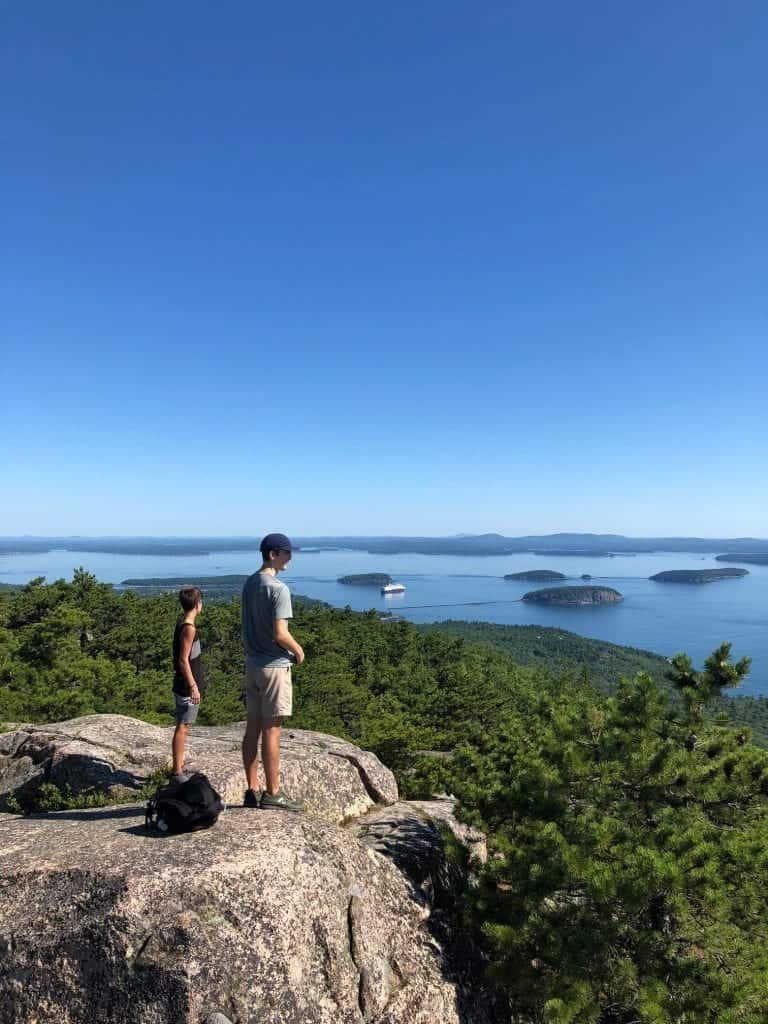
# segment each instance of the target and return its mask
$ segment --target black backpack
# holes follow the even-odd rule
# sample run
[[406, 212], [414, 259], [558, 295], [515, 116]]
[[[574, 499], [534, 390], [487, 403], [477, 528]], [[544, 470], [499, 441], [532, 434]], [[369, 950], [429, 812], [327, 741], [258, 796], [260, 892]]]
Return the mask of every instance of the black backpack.
[[182, 833], [208, 828], [214, 824], [224, 808], [222, 800], [205, 775], [198, 772], [183, 781], [173, 781], [160, 789], [149, 799], [145, 814], [145, 827], [165, 833]]

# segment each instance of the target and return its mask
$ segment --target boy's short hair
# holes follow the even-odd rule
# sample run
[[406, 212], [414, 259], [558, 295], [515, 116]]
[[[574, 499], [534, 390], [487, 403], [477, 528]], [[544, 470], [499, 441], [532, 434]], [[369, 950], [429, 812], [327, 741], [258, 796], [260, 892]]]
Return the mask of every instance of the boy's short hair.
[[190, 611], [194, 609], [198, 603], [203, 597], [202, 591], [196, 587], [187, 587], [180, 590], [179, 595], [179, 600], [184, 611]]

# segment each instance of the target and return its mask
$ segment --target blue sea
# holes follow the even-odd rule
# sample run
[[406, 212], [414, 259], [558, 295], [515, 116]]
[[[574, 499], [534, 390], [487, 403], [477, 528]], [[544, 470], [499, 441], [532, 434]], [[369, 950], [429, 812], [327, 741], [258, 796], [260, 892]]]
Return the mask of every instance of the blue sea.
[[[712, 554], [668, 553], [608, 557], [511, 555], [475, 557], [432, 555], [374, 555], [349, 549], [297, 552], [284, 578], [294, 592], [358, 610], [390, 611], [418, 623], [450, 619], [477, 620], [505, 624], [535, 624], [566, 629], [585, 636], [649, 650], [668, 656], [684, 650], [699, 664], [722, 640], [732, 642], [734, 657], [749, 656], [753, 659], [752, 671], [740, 693], [768, 696], [768, 566], [749, 565], [747, 577], [697, 585], [654, 583], [648, 577], [663, 570], [721, 567]], [[50, 580], [69, 577], [80, 564], [103, 581], [118, 584], [127, 578], [175, 576], [189, 577], [249, 573], [259, 567], [257, 552], [217, 552], [210, 555], [175, 556], [96, 554], [55, 550], [46, 553], [0, 555], [0, 583], [21, 583], [41, 575]], [[564, 573], [577, 585], [582, 574], [589, 573], [595, 582], [616, 588], [624, 595], [623, 603], [603, 607], [555, 608], [521, 602], [522, 594], [543, 584], [504, 581], [504, 574], [533, 569], [550, 569]], [[406, 586], [405, 594], [383, 598], [378, 589], [338, 584], [337, 576], [376, 571], [385, 572]]]

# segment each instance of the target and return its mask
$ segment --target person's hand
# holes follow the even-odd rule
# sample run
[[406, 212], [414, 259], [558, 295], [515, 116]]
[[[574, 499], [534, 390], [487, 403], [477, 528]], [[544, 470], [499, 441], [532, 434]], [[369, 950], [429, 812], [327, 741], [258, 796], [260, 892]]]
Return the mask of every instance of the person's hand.
[[197, 686], [193, 686], [190, 691], [190, 699], [193, 704], [199, 704], [201, 701], [201, 695], [200, 691]]
[[297, 644], [298, 650], [294, 652], [295, 664], [300, 665], [305, 661], [305, 655], [303, 649], [300, 645]]

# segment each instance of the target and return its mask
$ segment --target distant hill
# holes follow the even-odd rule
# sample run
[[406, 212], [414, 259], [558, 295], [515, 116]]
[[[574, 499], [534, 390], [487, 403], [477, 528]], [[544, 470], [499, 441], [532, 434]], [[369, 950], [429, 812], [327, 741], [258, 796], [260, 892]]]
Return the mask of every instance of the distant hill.
[[[621, 677], [632, 678], [639, 672], [649, 673], [673, 701], [677, 699], [671, 685], [665, 677], [671, 659], [652, 652], [589, 638], [558, 628], [538, 626], [504, 625], [475, 621], [446, 620], [442, 622], [417, 626], [420, 632], [436, 632], [474, 644], [481, 644], [503, 650], [518, 663], [554, 673], [568, 671], [574, 676], [585, 674], [602, 693], [615, 694]], [[719, 698], [712, 702], [709, 713], [712, 718], [719, 712], [725, 712], [734, 722], [751, 726], [758, 744], [768, 747], [768, 698], [743, 696], [732, 690], [733, 695]]]
[[[737, 554], [768, 554], [768, 539], [741, 538], [652, 537], [634, 538], [615, 534], [567, 533], [506, 537], [497, 533], [448, 537], [326, 536], [293, 538], [308, 557], [315, 551], [344, 548], [383, 554], [406, 553], [470, 555], [493, 555], [530, 552], [573, 554], [619, 554], [678, 551], [709, 553], [719, 550]], [[206, 537], [184, 538], [162, 537], [4, 537], [0, 539], [0, 554], [45, 552], [55, 549], [100, 553], [175, 555], [206, 554], [219, 551], [258, 551], [260, 537]]]
[[333, 542], [339, 546], [381, 554], [417, 553], [424, 554], [491, 555], [534, 552], [538, 554], [599, 555], [680, 551], [710, 554], [718, 550], [756, 552], [768, 553], [768, 539], [762, 540], [743, 538], [728, 540], [685, 537], [635, 538], [610, 534], [579, 534], [559, 533], [550, 535], [533, 535], [517, 537], [507, 537], [497, 534], [451, 537], [367, 537], [343, 538], [301, 538], [301, 543], [321, 545]]
[[536, 625], [504, 625], [475, 621], [448, 620], [443, 622], [417, 626], [420, 632], [439, 632], [470, 643], [487, 644], [505, 651], [519, 664], [539, 667], [555, 672], [571, 671], [575, 675], [582, 674], [586, 668], [593, 683], [605, 693], [614, 693], [621, 677], [633, 677], [639, 672], [646, 672], [664, 684], [664, 673], [669, 669], [669, 659], [652, 652], [588, 638], [563, 629]]

